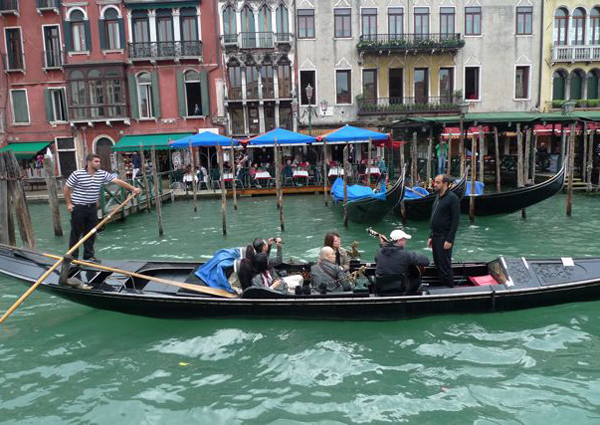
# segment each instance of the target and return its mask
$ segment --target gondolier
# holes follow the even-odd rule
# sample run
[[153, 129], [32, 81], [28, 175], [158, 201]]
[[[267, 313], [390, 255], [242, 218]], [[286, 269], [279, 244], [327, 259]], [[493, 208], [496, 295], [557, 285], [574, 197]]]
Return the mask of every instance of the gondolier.
[[[100, 157], [95, 154], [89, 154], [86, 158], [86, 167], [71, 173], [64, 187], [63, 192], [68, 211], [71, 213], [71, 230], [69, 242], [69, 247], [74, 246], [82, 236], [95, 227], [98, 222], [97, 209], [97, 203], [102, 184], [112, 182], [123, 188], [138, 194], [141, 190], [115, 177], [106, 171], [100, 169], [101, 163]], [[95, 234], [84, 242], [84, 249], [83, 260], [99, 263], [94, 254], [94, 248]], [[78, 250], [73, 253], [73, 257], [78, 259]]]
[[437, 192], [437, 196], [434, 203], [430, 220], [431, 231], [427, 246], [432, 248], [434, 262], [436, 266], [440, 283], [452, 287], [454, 286], [452, 267], [452, 250], [454, 245], [455, 235], [459, 224], [460, 208], [460, 201], [457, 195], [448, 189], [452, 180], [448, 175], [437, 175], [434, 181], [434, 188]]

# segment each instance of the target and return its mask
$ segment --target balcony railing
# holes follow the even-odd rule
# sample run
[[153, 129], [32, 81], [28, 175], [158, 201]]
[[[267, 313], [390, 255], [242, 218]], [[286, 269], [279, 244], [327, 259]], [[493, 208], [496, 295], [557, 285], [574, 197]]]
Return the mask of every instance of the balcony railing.
[[10, 55], [2, 55], [4, 70], [7, 71], [24, 71], [25, 67], [24, 61], [24, 57], [22, 54], [16, 55], [8, 54]]
[[43, 61], [45, 69], [59, 69], [63, 67], [64, 63], [64, 52], [61, 50], [51, 50], [43, 52]]
[[128, 53], [130, 59], [165, 59], [188, 58], [201, 58], [203, 51], [201, 41], [171, 41], [167, 42], [152, 42], [128, 43]]
[[572, 45], [568, 46], [556, 45], [552, 49], [552, 62], [581, 62], [600, 61], [600, 45]]
[[359, 99], [358, 104], [359, 109], [358, 114], [363, 115], [398, 114], [427, 113], [452, 113], [459, 112], [459, 107], [454, 97], [450, 96], [427, 96], [423, 97], [390, 97], [371, 99], [367, 98]]
[[60, 5], [60, 0], [36, 0], [36, 8], [41, 11], [46, 10], [58, 10]]
[[426, 33], [422, 34], [386, 34], [362, 35], [357, 46], [357, 50], [365, 52], [388, 51], [432, 51], [436, 50], [445, 51], [449, 51], [456, 50], [463, 47], [465, 43], [460, 34], [458, 33], [443, 34], [437, 33]]
[[19, 12], [19, 0], [0, 0], [0, 14], [18, 14]]
[[243, 32], [238, 34], [227, 34], [223, 35], [223, 44], [227, 47], [237, 47], [241, 49], [273, 49], [276, 45], [291, 44], [292, 40], [292, 33], [258, 32]]
[[128, 111], [126, 103], [122, 103], [87, 106], [78, 106], [70, 105], [68, 106], [70, 121], [99, 121], [115, 119], [124, 119], [128, 118]]

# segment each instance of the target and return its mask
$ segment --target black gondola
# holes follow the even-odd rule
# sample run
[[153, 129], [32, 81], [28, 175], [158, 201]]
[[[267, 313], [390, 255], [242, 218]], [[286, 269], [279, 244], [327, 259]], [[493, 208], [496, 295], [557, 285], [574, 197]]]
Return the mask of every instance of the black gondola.
[[[531, 206], [544, 200], [554, 195], [562, 190], [564, 184], [566, 171], [564, 165], [557, 174], [544, 182], [534, 185], [513, 190], [487, 194], [476, 195], [474, 215], [479, 216], [483, 216], [512, 213]], [[461, 202], [461, 213], [469, 214], [469, 205], [470, 197], [467, 192]]]
[[[425, 268], [418, 295], [379, 296], [365, 289], [332, 294], [283, 295], [265, 288], [249, 288], [238, 298], [220, 298], [137, 278], [87, 268], [73, 269], [71, 274], [91, 286], [91, 290], [59, 285], [59, 273], [54, 273], [39, 287], [56, 295], [90, 307], [152, 317], [177, 318], [255, 317], [278, 318], [361, 320], [394, 320], [438, 314], [473, 313], [514, 310], [580, 301], [600, 299], [600, 258], [574, 259], [570, 265], [568, 259], [548, 260], [518, 258], [508, 259], [500, 258], [491, 262], [457, 263], [453, 265], [455, 276], [455, 288], [438, 286], [434, 267]], [[33, 282], [55, 261], [40, 253], [0, 245], [0, 271], [29, 283]], [[108, 261], [104, 264], [125, 270], [202, 286], [193, 273], [198, 264], [189, 262]], [[306, 272], [308, 265], [282, 265], [281, 268], [291, 273]], [[367, 264], [366, 276], [373, 276], [373, 266]]]
[[[403, 196], [404, 192], [405, 173], [403, 168], [400, 176], [391, 188], [386, 191], [386, 198], [384, 201], [372, 198], [366, 198], [348, 201], [347, 205], [348, 215], [348, 221], [356, 223], [368, 223], [373, 224], [379, 222], [391, 211], [398, 205]], [[343, 202], [338, 202], [336, 207], [343, 210]]]
[[[433, 204], [436, 198], [436, 193], [430, 193], [430, 194], [420, 198], [409, 199], [405, 199], [402, 201], [404, 205], [404, 215], [403, 219], [410, 220], [426, 220], [430, 219]], [[460, 180], [449, 189], [456, 194], [461, 200], [465, 194], [468, 171], [466, 171]], [[396, 211], [402, 216], [401, 208], [397, 208]]]

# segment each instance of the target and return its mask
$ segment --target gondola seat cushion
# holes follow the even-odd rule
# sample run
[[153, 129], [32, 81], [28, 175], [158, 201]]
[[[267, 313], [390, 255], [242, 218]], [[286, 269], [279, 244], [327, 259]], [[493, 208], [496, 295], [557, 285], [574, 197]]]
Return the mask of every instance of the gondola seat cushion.
[[480, 286], [497, 285], [498, 283], [493, 276], [489, 275], [485, 275], [483, 276], [469, 276], [468, 279], [474, 286]]

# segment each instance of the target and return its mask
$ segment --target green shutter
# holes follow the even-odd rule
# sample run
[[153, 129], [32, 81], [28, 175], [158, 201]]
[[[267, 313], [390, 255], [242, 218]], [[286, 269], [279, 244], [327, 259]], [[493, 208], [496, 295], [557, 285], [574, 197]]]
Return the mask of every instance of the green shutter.
[[29, 123], [29, 112], [27, 106], [26, 90], [16, 90], [12, 92], [12, 98], [14, 114], [13, 119], [14, 123]]
[[158, 77], [158, 73], [154, 70], [151, 75], [152, 81], [152, 94], [153, 100], [154, 118], [161, 118], [160, 101], [160, 94]]
[[593, 72], [592, 71], [588, 77], [587, 94], [587, 98], [590, 99], [598, 99], [598, 79], [597, 75]]
[[47, 121], [51, 122], [55, 120], [54, 113], [52, 105], [52, 101], [51, 94], [49, 89], [45, 88], [44, 91], [44, 103], [46, 114]]
[[98, 25], [100, 42], [100, 46], [102, 50], [104, 50], [108, 48], [107, 37], [105, 25], [105, 20], [103, 19], [99, 19], [98, 21]]
[[183, 71], [177, 71], [176, 77], [177, 85], [178, 107], [180, 116], [183, 117], [187, 116], [187, 112], [185, 96], [185, 89]]
[[210, 88], [208, 82], [208, 73], [205, 71], [201, 71], [200, 74], [201, 91], [202, 111], [202, 116], [210, 116], [210, 99], [209, 92]]
[[67, 52], [69, 52], [73, 51], [72, 31], [71, 22], [69, 21], [63, 21], [64, 36], [65, 42], [65, 48]]
[[125, 30], [123, 17], [118, 19], [119, 25], [119, 32], [120, 44], [120, 48], [124, 49], [126, 45], [125, 38]]
[[132, 74], [127, 74], [128, 80], [129, 98], [131, 117], [135, 119], [139, 118], [139, 110], [137, 94], [137, 88], [135, 76]]
[[85, 34], [86, 40], [86, 50], [88, 51], [92, 51], [92, 40], [89, 20], [85, 20], [84, 23]]

